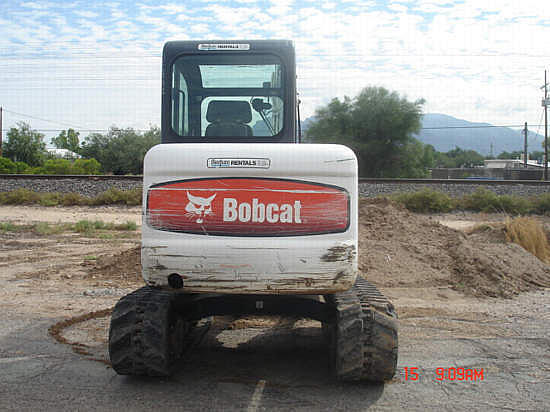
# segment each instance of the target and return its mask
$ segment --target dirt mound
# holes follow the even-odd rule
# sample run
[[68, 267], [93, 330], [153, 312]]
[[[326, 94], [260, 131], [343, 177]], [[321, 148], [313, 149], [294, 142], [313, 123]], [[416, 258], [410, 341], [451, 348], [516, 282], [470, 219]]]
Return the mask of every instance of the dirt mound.
[[360, 255], [359, 259], [360, 269], [365, 277], [382, 287], [419, 287], [450, 286], [465, 293], [480, 296], [495, 296], [509, 297], [536, 287], [550, 287], [550, 266], [542, 262], [518, 245], [506, 242], [501, 227], [490, 227], [477, 230], [468, 235], [462, 232], [440, 225], [435, 219], [428, 216], [412, 214], [402, 207], [387, 200], [373, 200], [363, 199], [360, 203], [359, 243]]
[[92, 265], [88, 272], [88, 277], [98, 279], [106, 279], [114, 281], [120, 286], [132, 286], [138, 283], [143, 283], [141, 275], [141, 261], [140, 259], [141, 247], [137, 247], [112, 255], [106, 255], [100, 256]]

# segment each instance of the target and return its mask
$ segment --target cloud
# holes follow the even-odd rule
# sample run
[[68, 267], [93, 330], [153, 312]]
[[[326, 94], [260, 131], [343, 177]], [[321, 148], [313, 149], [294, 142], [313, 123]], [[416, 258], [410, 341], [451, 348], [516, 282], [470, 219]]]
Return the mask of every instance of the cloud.
[[302, 1], [282, 0], [185, 1], [165, 0], [132, 2], [37, 1], [14, 2], [0, 18], [0, 47], [4, 54], [0, 66], [0, 81], [9, 86], [3, 89], [3, 104], [19, 112], [30, 110], [40, 118], [41, 111], [55, 118], [70, 120], [100, 129], [112, 125], [143, 127], [159, 121], [160, 59], [162, 44], [169, 39], [212, 38], [286, 38], [295, 39], [303, 115], [307, 116], [334, 97], [353, 96], [367, 85], [381, 85], [413, 98], [427, 98], [426, 109], [477, 121], [535, 123], [539, 121], [542, 75], [550, 54], [546, 39], [550, 38], [550, 2], [535, 0], [426, 0], [377, 2], [360, 0]]
[[82, 17], [89, 18], [95, 18], [99, 16], [99, 14], [95, 12], [83, 10], [78, 10], [73, 12], [75, 14]]

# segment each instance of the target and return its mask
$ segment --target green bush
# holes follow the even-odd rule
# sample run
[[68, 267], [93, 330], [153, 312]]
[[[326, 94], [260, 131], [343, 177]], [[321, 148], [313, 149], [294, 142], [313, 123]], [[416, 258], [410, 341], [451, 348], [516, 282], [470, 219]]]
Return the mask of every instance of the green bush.
[[13, 162], [10, 158], [0, 157], [0, 174], [24, 174], [29, 167], [26, 163], [22, 162]]
[[409, 210], [415, 212], [426, 213], [431, 212], [440, 213], [449, 212], [455, 208], [455, 203], [453, 199], [444, 193], [427, 189], [421, 191], [409, 193], [403, 193], [393, 196], [392, 199], [404, 205]]
[[101, 165], [96, 159], [93, 158], [89, 159], [78, 159], [74, 161], [73, 166], [73, 174], [80, 174], [95, 175], [100, 174]]
[[31, 167], [27, 164], [23, 162], [14, 162], [8, 158], [0, 157], [0, 174], [38, 174], [67, 175], [91, 175], [100, 174], [101, 165], [96, 159], [76, 159], [73, 163], [72, 160], [55, 158], [46, 160], [42, 166], [35, 167]]
[[11, 160], [7, 158], [4, 157], [0, 157], [0, 174], [11, 174], [16, 173], [16, 167], [15, 163]]
[[25, 174], [30, 168], [30, 166], [24, 162], [15, 162], [15, 173], [20, 174]]
[[62, 175], [66, 175], [73, 174], [73, 164], [70, 160], [57, 158], [55, 159], [48, 159], [40, 169], [43, 171], [43, 174]]

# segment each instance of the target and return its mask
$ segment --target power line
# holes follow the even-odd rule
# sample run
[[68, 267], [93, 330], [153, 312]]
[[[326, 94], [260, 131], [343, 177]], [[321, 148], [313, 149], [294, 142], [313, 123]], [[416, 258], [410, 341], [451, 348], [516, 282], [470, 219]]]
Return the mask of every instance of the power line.
[[84, 129], [83, 127], [71, 125], [68, 124], [63, 122], [56, 121], [45, 119], [38, 117], [26, 114], [15, 112], [4, 108], [3, 110], [6, 112], [16, 115], [33, 119], [47, 122], [54, 123], [67, 126], [74, 129]]

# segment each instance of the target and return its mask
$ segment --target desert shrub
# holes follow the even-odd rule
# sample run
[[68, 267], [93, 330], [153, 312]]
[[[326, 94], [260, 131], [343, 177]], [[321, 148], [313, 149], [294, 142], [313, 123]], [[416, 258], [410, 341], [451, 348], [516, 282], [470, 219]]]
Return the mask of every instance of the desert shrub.
[[532, 205], [532, 209], [533, 213], [544, 215], [550, 215], [550, 193], [545, 193], [547, 194], [540, 195], [536, 197], [531, 198], [530, 201]]
[[467, 210], [489, 212], [498, 212], [498, 196], [493, 192], [487, 189], [483, 188], [478, 188], [475, 192], [471, 194], [465, 195], [459, 200], [458, 204], [461, 209]]
[[432, 212], [449, 212], [455, 208], [455, 203], [453, 199], [444, 193], [427, 189], [410, 193], [403, 193], [393, 196], [392, 199], [404, 205], [409, 211], [425, 213]]
[[518, 244], [531, 253], [536, 256], [542, 261], [550, 264], [550, 246], [545, 232], [541, 224], [536, 220], [530, 217], [519, 217], [514, 219], [508, 219], [505, 224], [506, 236], [507, 240]]
[[39, 204], [43, 206], [55, 206], [59, 205], [62, 201], [63, 195], [60, 193], [53, 192], [55, 193], [45, 193], [41, 194], [39, 200]]
[[63, 194], [60, 203], [64, 206], [85, 205], [87, 205], [90, 201], [90, 199], [83, 196], [78, 193], [70, 192], [72, 193], [67, 193]]
[[142, 193], [140, 188], [128, 190], [121, 190], [112, 188], [104, 192], [93, 198], [89, 198], [76, 193], [61, 193], [57, 192], [43, 193], [35, 192], [24, 188], [20, 188], [15, 190], [7, 192], [0, 192], [0, 204], [39, 204], [45, 206], [56, 206], [61, 204], [65, 206], [82, 205], [82, 206], [89, 205], [94, 206], [103, 205], [120, 204], [134, 206], [141, 204]]
[[0, 204], [28, 204], [39, 203], [40, 198], [40, 194], [24, 188], [20, 188], [15, 190], [7, 192], [0, 192]]
[[90, 203], [93, 205], [123, 204], [132, 206], [141, 204], [142, 191], [139, 188], [127, 190], [122, 190], [114, 188], [111, 188], [92, 199], [91, 199]]
[[531, 202], [527, 199], [522, 197], [509, 195], [502, 195], [498, 197], [498, 206], [502, 212], [507, 213], [513, 215], [521, 215], [528, 214], [532, 210], [532, 206]]
[[530, 213], [532, 209], [532, 203], [527, 199], [522, 197], [509, 195], [498, 195], [488, 189], [480, 188], [475, 191], [474, 193], [463, 196], [458, 203], [459, 208], [467, 210], [486, 212], [509, 213], [507, 214], [517, 215]]

